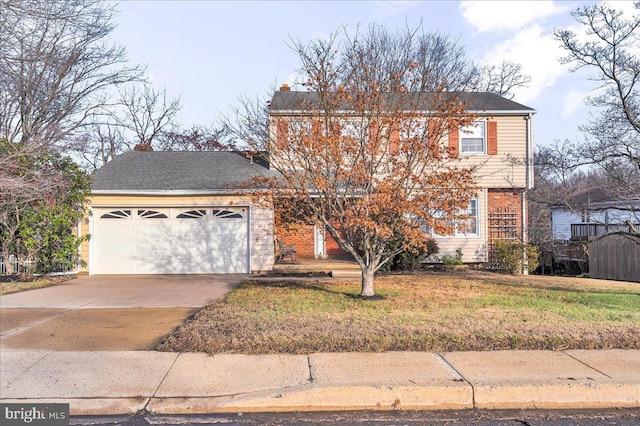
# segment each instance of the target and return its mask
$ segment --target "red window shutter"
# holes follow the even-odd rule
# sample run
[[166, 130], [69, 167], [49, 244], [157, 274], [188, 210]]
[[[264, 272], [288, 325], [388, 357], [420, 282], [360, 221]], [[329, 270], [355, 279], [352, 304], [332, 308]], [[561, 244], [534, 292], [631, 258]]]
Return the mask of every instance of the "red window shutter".
[[459, 133], [457, 125], [449, 125], [449, 153], [452, 158], [457, 158], [459, 154]]
[[497, 155], [498, 151], [497, 144], [497, 121], [487, 121], [487, 155]]
[[314, 140], [318, 140], [319, 139], [323, 136], [322, 131], [323, 127], [321, 122], [319, 120], [315, 120], [312, 122], [311, 129], [311, 135]]
[[395, 126], [391, 128], [389, 142], [389, 154], [392, 155], [397, 155], [399, 152], [399, 129]]
[[288, 143], [289, 131], [289, 120], [279, 120], [277, 124], [277, 149], [285, 149]]
[[340, 139], [342, 135], [342, 126], [340, 122], [338, 121], [333, 121], [331, 124], [331, 128], [332, 134], [330, 135], [331, 137], [336, 139]]
[[377, 141], [377, 140], [379, 136], [379, 126], [377, 121], [374, 120], [369, 122], [369, 138], [370, 142], [373, 141]]
[[436, 122], [432, 121], [429, 121], [427, 130], [428, 132], [427, 136], [428, 140], [428, 151], [430, 155], [434, 157], [438, 155], [439, 141], [439, 136], [437, 129]]

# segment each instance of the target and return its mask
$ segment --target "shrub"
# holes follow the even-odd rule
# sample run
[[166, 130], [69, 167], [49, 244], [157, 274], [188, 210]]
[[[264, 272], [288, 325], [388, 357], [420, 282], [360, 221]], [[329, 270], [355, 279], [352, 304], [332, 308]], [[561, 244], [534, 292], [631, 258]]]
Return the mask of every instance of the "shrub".
[[445, 270], [451, 270], [455, 266], [463, 265], [463, 255], [462, 250], [460, 247], [456, 249], [455, 255], [450, 255], [446, 254], [439, 257], [438, 259], [443, 263]]
[[535, 271], [539, 263], [539, 254], [537, 248], [533, 246], [519, 242], [500, 240], [494, 240], [492, 248], [490, 252], [490, 268], [496, 270], [514, 275], [522, 272], [525, 255], [527, 260], [528, 271], [531, 272]]
[[[408, 271], [417, 269], [426, 256], [439, 253], [439, 248], [436, 241], [432, 238], [428, 238], [424, 246], [420, 248], [415, 247], [410, 250], [406, 250], [396, 255], [381, 268], [382, 271]], [[396, 245], [405, 244], [399, 242]]]

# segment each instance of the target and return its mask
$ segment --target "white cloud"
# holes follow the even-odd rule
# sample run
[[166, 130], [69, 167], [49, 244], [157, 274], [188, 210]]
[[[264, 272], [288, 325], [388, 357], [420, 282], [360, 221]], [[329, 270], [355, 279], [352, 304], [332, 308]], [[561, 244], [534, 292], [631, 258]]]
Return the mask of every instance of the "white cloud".
[[602, 3], [603, 5], [621, 12], [628, 18], [634, 15], [640, 15], [640, 9], [634, 7], [635, 1], [625, 0], [627, 1], [603, 1]]
[[487, 64], [498, 64], [505, 60], [521, 64], [524, 74], [531, 76], [532, 80], [528, 87], [519, 89], [516, 93], [515, 100], [524, 103], [531, 101], [538, 96], [542, 89], [555, 85], [557, 79], [568, 72], [567, 67], [560, 64], [559, 59], [563, 54], [559, 44], [553, 37], [551, 33], [546, 32], [542, 26], [535, 24], [524, 29], [495, 47], [485, 55], [481, 62]]
[[561, 6], [557, 5], [552, 1], [472, 1], [461, 1], [460, 8], [462, 15], [466, 21], [476, 28], [478, 33], [489, 32], [514, 31], [534, 22], [538, 22], [542, 19], [557, 14], [566, 10], [566, 6]]

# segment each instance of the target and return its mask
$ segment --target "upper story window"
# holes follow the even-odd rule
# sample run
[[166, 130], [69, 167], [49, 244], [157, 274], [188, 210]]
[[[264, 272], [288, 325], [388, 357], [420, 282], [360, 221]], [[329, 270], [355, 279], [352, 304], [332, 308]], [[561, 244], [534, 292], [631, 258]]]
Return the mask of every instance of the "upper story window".
[[460, 128], [460, 154], [486, 154], [486, 127], [484, 121], [476, 121], [471, 125]]

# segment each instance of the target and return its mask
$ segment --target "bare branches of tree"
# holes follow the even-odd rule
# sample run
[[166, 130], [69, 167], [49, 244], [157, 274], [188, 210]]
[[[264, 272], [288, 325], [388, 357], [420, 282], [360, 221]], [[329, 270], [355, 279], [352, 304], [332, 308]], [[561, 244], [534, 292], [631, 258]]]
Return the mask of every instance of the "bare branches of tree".
[[252, 98], [242, 94], [238, 99], [238, 104], [231, 107], [231, 114], [227, 116], [223, 117], [223, 125], [227, 131], [226, 137], [228, 145], [241, 149], [259, 151], [265, 151], [269, 135], [268, 131], [269, 121], [269, 113], [268, 109], [270, 101], [274, 89], [273, 87], [269, 94]]
[[118, 125], [130, 133], [135, 139], [135, 146], [141, 145], [150, 148], [163, 132], [171, 131], [175, 124], [174, 120], [181, 107], [179, 98], [167, 98], [166, 90], [159, 91], [148, 85], [139, 86], [129, 85], [121, 89], [118, 104], [123, 107], [122, 113], [114, 117]]
[[428, 238], [419, 226], [429, 226], [443, 233], [454, 226], [441, 218], [459, 218], [476, 190], [474, 180], [476, 167], [459, 165], [456, 156], [442, 140], [450, 131], [474, 121], [456, 93], [472, 84], [475, 71], [456, 42], [445, 35], [410, 31], [393, 33], [380, 26], [373, 25], [366, 30], [353, 35], [341, 30], [326, 39], [316, 39], [308, 43], [295, 43], [292, 47], [300, 59], [300, 75], [306, 92], [293, 92], [285, 86], [275, 94], [269, 109], [271, 117], [271, 137], [267, 145], [272, 167], [280, 172], [283, 178], [271, 182], [279, 207], [286, 215], [311, 221], [326, 229], [344, 250], [352, 255], [362, 270], [361, 296], [374, 296], [374, 273], [399, 252], [426, 247]]
[[176, 129], [162, 134], [160, 140], [160, 150], [173, 151], [221, 151], [237, 149], [233, 144], [227, 141], [228, 129], [224, 123], [218, 127], [212, 124], [208, 127], [195, 125], [188, 129]]
[[515, 95], [515, 90], [522, 87], [527, 87], [531, 81], [531, 77], [522, 73], [522, 65], [509, 61], [504, 61], [499, 65], [489, 65], [478, 68], [478, 75], [477, 90], [495, 93], [509, 99], [513, 99]]
[[137, 66], [130, 66], [127, 62], [124, 47], [109, 44], [108, 37], [112, 30], [113, 7], [97, 0], [73, 0], [61, 2], [52, 2], [44, 0], [27, 1], [4, 1], [0, 3], [0, 132], [7, 141], [13, 145], [32, 143], [47, 147], [61, 144], [79, 128], [87, 124], [87, 118], [100, 106], [102, 93], [110, 87], [140, 79], [143, 69]]
[[26, 212], [38, 205], [55, 203], [60, 188], [68, 188], [73, 174], [64, 174], [51, 160], [55, 151], [62, 151], [91, 122], [90, 118], [104, 105], [105, 92], [114, 87], [142, 79], [143, 67], [129, 65], [123, 47], [111, 43], [108, 38], [113, 28], [114, 7], [99, 0], [50, 1], [46, 0], [0, 0], [0, 238], [4, 257], [17, 248], [17, 231]]
[[601, 164], [618, 159], [630, 162], [640, 169], [640, 53], [638, 49], [640, 42], [640, 3], [636, 3], [636, 16], [628, 16], [606, 5], [596, 5], [579, 8], [573, 14], [576, 20], [584, 28], [582, 33], [566, 29], [557, 31], [555, 36], [567, 52], [564, 63], [573, 65], [572, 71], [583, 69], [590, 73], [590, 79], [598, 84], [596, 94], [588, 98], [587, 103], [596, 109], [597, 115], [581, 128], [587, 138], [585, 147], [584, 163]]
[[578, 150], [579, 154], [571, 156], [576, 166], [586, 165], [592, 167], [612, 200], [618, 201], [616, 209], [636, 213], [636, 220], [640, 219], [640, 212], [637, 207], [640, 193], [640, 49], [640, 1], [635, 6], [636, 12], [629, 16], [607, 4], [580, 7], [571, 14], [581, 26], [581, 31], [566, 29], [556, 31], [555, 36], [567, 53], [561, 62], [572, 65], [572, 72], [583, 70], [589, 74], [588, 78], [597, 84], [594, 95], [587, 98], [587, 104], [594, 108], [593, 119], [580, 127], [586, 140]]

